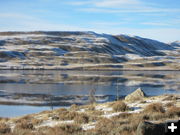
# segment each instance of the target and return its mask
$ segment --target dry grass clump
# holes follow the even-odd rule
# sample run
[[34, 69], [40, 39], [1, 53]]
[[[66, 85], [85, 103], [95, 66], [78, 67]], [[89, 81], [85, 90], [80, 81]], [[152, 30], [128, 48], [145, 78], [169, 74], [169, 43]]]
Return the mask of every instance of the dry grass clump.
[[83, 113], [79, 113], [79, 115], [78, 115], [74, 118], [74, 122], [77, 123], [81, 124], [88, 123], [89, 123], [89, 116], [88, 115]]
[[130, 113], [122, 113], [118, 115], [113, 117], [115, 119], [125, 119], [130, 117], [131, 116], [133, 115]]
[[39, 113], [40, 114], [48, 114], [52, 112], [50, 110], [46, 110]]
[[91, 104], [92, 105], [88, 105], [86, 109], [88, 111], [95, 111], [96, 110], [95, 105]]
[[98, 122], [95, 127], [95, 132], [96, 132], [100, 135], [107, 135], [112, 129], [113, 131], [114, 125], [115, 127], [115, 122], [109, 119], [105, 118], [103, 119], [102, 119], [99, 121]]
[[86, 108], [83, 109], [85, 109], [87, 114], [93, 116], [99, 116], [104, 114], [104, 112], [100, 110], [97, 110], [95, 106], [95, 104], [90, 104], [92, 105], [87, 105]]
[[169, 108], [168, 107], [167, 113], [169, 117], [173, 117], [177, 116], [180, 117], [180, 107], [177, 107], [173, 106]]
[[76, 124], [77, 123], [81, 124], [84, 123], [89, 123], [89, 122], [94, 120], [97, 119], [95, 116], [84, 113], [75, 112], [73, 111], [74, 112], [68, 111], [66, 112], [60, 113], [58, 116], [60, 120], [74, 120]]
[[72, 106], [71, 104], [70, 110], [75, 111], [79, 110], [79, 106], [75, 104], [73, 104]]
[[164, 106], [169, 108], [170, 107], [175, 106], [174, 103], [175, 102], [169, 102], [164, 105]]
[[154, 121], [166, 119], [167, 117], [166, 113], [156, 112], [149, 114], [149, 120], [156, 120]]
[[164, 98], [163, 101], [172, 100], [170, 101], [175, 100], [178, 98], [174, 95], [166, 95], [168, 96]]
[[53, 127], [43, 126], [45, 127], [41, 127], [37, 130], [36, 135], [67, 135], [69, 134], [58, 127]]
[[6, 134], [11, 132], [11, 128], [6, 124], [4, 123], [0, 123], [0, 134]]
[[15, 128], [11, 134], [7, 134], [10, 135], [39, 135], [37, 134], [32, 130], [28, 129], [27, 129]]
[[60, 113], [69, 111], [65, 108], [60, 108], [53, 111], [56, 113]]
[[124, 112], [125, 111], [129, 109], [129, 107], [122, 101], [116, 101], [112, 106], [112, 107], [115, 112], [122, 111]]
[[161, 112], [159, 113], [164, 113], [165, 111], [162, 104], [160, 103], [153, 103], [148, 105], [144, 108], [144, 112], [152, 113]]
[[26, 121], [22, 121], [21, 123], [17, 123], [15, 127], [15, 128], [22, 129], [28, 129], [33, 130], [34, 128], [33, 124]]
[[130, 121], [126, 119], [119, 118], [119, 120], [117, 117], [115, 121], [115, 117], [111, 119], [106, 118], [99, 120], [95, 127], [95, 129], [93, 130], [96, 134], [97, 135], [107, 135], [111, 134], [114, 135], [118, 135], [122, 134], [123, 135], [124, 133], [128, 133], [130, 134], [134, 132], [136, 127], [139, 125], [137, 123], [135, 127], [132, 122], [131, 124]]
[[104, 111], [96, 110], [87, 112], [89, 114], [95, 116], [99, 116], [104, 114]]
[[4, 118], [0, 117], [0, 121], [8, 121], [10, 119], [8, 118]]
[[16, 120], [15, 119], [15, 123], [22, 123], [26, 121], [31, 121], [31, 120], [35, 118], [33, 117], [32, 117], [29, 115], [22, 117]]
[[143, 101], [142, 99], [139, 103], [144, 104], [148, 102], [144, 100]]
[[39, 125], [44, 121], [41, 119], [37, 119], [35, 118], [31, 120], [31, 123], [34, 125]]
[[81, 127], [79, 126], [81, 125], [75, 124], [65, 124], [61, 125], [53, 127], [49, 127], [47, 126], [41, 127], [36, 131], [36, 135], [80, 135], [83, 131]]
[[62, 120], [72, 120], [80, 114], [76, 112], [72, 112], [68, 111], [67, 112], [63, 112], [59, 114], [59, 119]]
[[136, 131], [137, 128], [140, 122], [144, 121], [146, 118], [146, 116], [141, 114], [142, 113], [136, 113], [138, 114], [133, 114], [128, 118], [127, 118], [129, 121], [129, 125], [128, 123], [130, 130], [131, 131]]
[[64, 131], [70, 134], [75, 133], [81, 132], [82, 130], [81, 126], [77, 124], [65, 124], [61, 125], [58, 127], [55, 128], [59, 128]]

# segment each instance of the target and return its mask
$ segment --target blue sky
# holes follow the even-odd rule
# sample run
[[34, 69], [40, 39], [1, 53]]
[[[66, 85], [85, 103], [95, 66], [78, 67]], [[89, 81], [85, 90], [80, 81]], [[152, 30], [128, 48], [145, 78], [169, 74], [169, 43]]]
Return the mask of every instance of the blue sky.
[[73, 31], [94, 31], [98, 33], [121, 34], [137, 35], [140, 36], [159, 40], [165, 42], [180, 40], [180, 0], [0, 0], [0, 31], [29, 31], [40, 30]]

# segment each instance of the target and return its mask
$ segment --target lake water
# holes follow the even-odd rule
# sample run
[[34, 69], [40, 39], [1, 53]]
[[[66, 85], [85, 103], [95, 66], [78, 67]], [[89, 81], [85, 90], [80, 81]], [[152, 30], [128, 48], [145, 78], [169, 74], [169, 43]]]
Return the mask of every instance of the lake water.
[[46, 70], [0, 70], [0, 117], [11, 117], [34, 113], [59, 107], [67, 107], [73, 104], [88, 104], [93, 97], [94, 101], [99, 103], [103, 102], [112, 101], [125, 96], [140, 87], [144, 91], [147, 96], [152, 96], [156, 95], [176, 93], [180, 94], [180, 71], [68, 71]]

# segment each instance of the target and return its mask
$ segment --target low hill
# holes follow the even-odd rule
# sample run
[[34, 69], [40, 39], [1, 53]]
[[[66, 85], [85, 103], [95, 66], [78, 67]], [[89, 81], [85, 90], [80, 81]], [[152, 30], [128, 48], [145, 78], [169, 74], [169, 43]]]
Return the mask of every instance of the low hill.
[[50, 32], [42, 31], [38, 31], [34, 32], [0, 32], [0, 69], [58, 69], [101, 70], [180, 70], [180, 45], [176, 42], [169, 44], [163, 43], [155, 40], [143, 38], [135, 36], [119, 35], [99, 34], [92, 32], [64, 32], [48, 31]]

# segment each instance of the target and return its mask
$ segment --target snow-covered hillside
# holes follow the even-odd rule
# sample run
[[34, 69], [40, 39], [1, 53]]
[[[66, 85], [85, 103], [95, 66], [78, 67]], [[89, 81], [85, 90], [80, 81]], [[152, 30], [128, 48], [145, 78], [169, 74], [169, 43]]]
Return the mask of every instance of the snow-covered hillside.
[[117, 35], [99, 34], [92, 32], [40, 32], [0, 32], [0, 69], [76, 69], [99, 70], [180, 70], [180, 53], [179, 44], [175, 43], [167, 44], [153, 40], [139, 37], [135, 36], [133, 37], [125, 35]]

